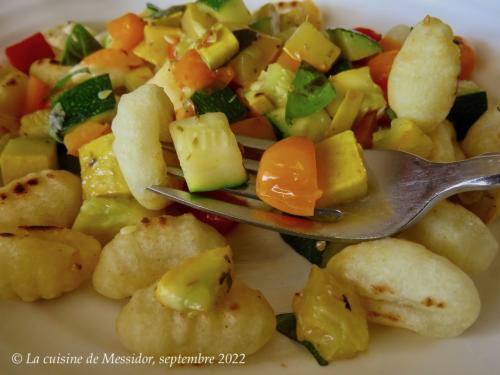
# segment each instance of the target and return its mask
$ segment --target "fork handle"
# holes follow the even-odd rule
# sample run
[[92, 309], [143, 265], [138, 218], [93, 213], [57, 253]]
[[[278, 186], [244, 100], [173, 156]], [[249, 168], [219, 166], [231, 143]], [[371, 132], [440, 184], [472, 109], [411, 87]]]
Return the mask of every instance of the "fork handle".
[[454, 192], [458, 192], [474, 190], [484, 190], [495, 187], [500, 187], [500, 153], [489, 153], [465, 160], [452, 163], [440, 164], [436, 164], [442, 179], [446, 180], [450, 188]]

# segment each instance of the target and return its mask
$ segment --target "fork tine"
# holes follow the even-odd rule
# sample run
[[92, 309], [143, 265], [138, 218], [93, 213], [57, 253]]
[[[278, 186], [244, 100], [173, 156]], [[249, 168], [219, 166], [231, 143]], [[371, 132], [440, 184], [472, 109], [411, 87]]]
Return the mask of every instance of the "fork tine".
[[267, 140], [251, 137], [239, 135], [236, 135], [236, 138], [239, 143], [245, 147], [251, 148], [257, 150], [265, 151], [267, 149], [275, 143], [274, 141]]

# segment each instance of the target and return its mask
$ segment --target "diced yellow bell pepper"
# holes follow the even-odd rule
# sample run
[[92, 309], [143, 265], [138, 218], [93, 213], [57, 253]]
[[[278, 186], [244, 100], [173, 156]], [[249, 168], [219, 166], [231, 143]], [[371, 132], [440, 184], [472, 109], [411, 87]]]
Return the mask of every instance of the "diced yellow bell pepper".
[[307, 21], [300, 25], [284, 45], [284, 49], [291, 57], [301, 61], [305, 61], [320, 71], [325, 72], [329, 70], [340, 54], [340, 48], [334, 44], [323, 34], [310, 23]]
[[338, 204], [347, 203], [362, 197], [368, 192], [368, 178], [362, 155], [362, 151], [356, 140], [353, 132], [348, 130], [328, 138], [322, 141], [316, 145], [316, 157], [318, 172], [318, 186], [324, 193], [317, 202], [317, 207], [331, 207]]
[[144, 39], [138, 46], [134, 48], [133, 53], [139, 57], [153, 64], [158, 67], [164, 63], [168, 56], [167, 43], [173, 44], [184, 35], [181, 29], [174, 27], [146, 25], [144, 28]]
[[350, 130], [353, 124], [357, 117], [364, 96], [363, 92], [355, 90], [348, 90], [343, 99], [339, 107], [335, 113], [333, 118], [329, 129], [326, 135], [327, 136], [335, 135], [347, 130]]
[[425, 158], [429, 157], [432, 151], [433, 145], [432, 139], [427, 135], [412, 121], [407, 119], [397, 118], [392, 121], [390, 129], [381, 129], [373, 134], [373, 147], [376, 149], [387, 149], [403, 151]]
[[58, 169], [58, 164], [56, 146], [55, 142], [49, 138], [24, 137], [14, 138], [9, 140], [2, 153], [0, 163], [0, 167], [2, 174], [3, 183], [6, 184], [13, 180], [24, 176], [30, 173], [48, 169]]
[[209, 68], [213, 70], [222, 66], [234, 56], [239, 51], [239, 42], [230, 29], [219, 22], [211, 27], [199, 42], [197, 46], [197, 50], [203, 60]]
[[112, 133], [102, 136], [83, 146], [79, 150], [79, 156], [81, 171], [82, 184], [84, 199], [96, 196], [130, 195], [130, 191], [126, 183], [112, 149], [112, 145], [114, 140], [114, 135]]

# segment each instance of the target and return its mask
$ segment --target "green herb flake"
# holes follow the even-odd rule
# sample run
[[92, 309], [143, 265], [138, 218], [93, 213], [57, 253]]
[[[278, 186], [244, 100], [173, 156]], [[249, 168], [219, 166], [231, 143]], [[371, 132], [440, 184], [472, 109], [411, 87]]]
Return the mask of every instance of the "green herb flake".
[[77, 64], [86, 56], [102, 48], [99, 42], [89, 33], [85, 27], [80, 24], [75, 24], [72, 28], [70, 35], [67, 37], [64, 49], [60, 58], [62, 65], [73, 65]]
[[289, 122], [297, 118], [306, 117], [320, 110], [330, 103], [335, 98], [336, 94], [334, 87], [324, 74], [321, 73], [308, 64], [302, 63], [297, 72], [293, 82], [294, 89], [288, 95], [286, 107], [286, 119]]
[[276, 315], [277, 325], [277, 331], [281, 333], [287, 337], [303, 345], [314, 357], [320, 366], [325, 366], [329, 364], [319, 353], [312, 343], [308, 341], [299, 341], [296, 335], [296, 326], [297, 322], [294, 313], [285, 313]]

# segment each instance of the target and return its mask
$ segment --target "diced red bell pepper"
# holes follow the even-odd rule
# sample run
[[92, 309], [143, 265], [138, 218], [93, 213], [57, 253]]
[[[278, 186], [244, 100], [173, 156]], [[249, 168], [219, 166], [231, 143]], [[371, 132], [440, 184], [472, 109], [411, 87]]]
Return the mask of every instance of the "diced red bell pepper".
[[361, 27], [355, 27], [354, 30], [365, 35], [378, 42], [382, 39], [382, 35], [369, 28]]
[[19, 70], [27, 74], [28, 74], [31, 65], [34, 61], [45, 58], [54, 59], [55, 55], [51, 47], [45, 39], [42, 33], [39, 32], [21, 41], [6, 48], [5, 52], [10, 64]]
[[372, 138], [373, 134], [378, 128], [377, 113], [374, 111], [367, 113], [353, 124], [352, 129], [354, 133], [357, 140], [363, 149], [367, 149], [372, 148]]

